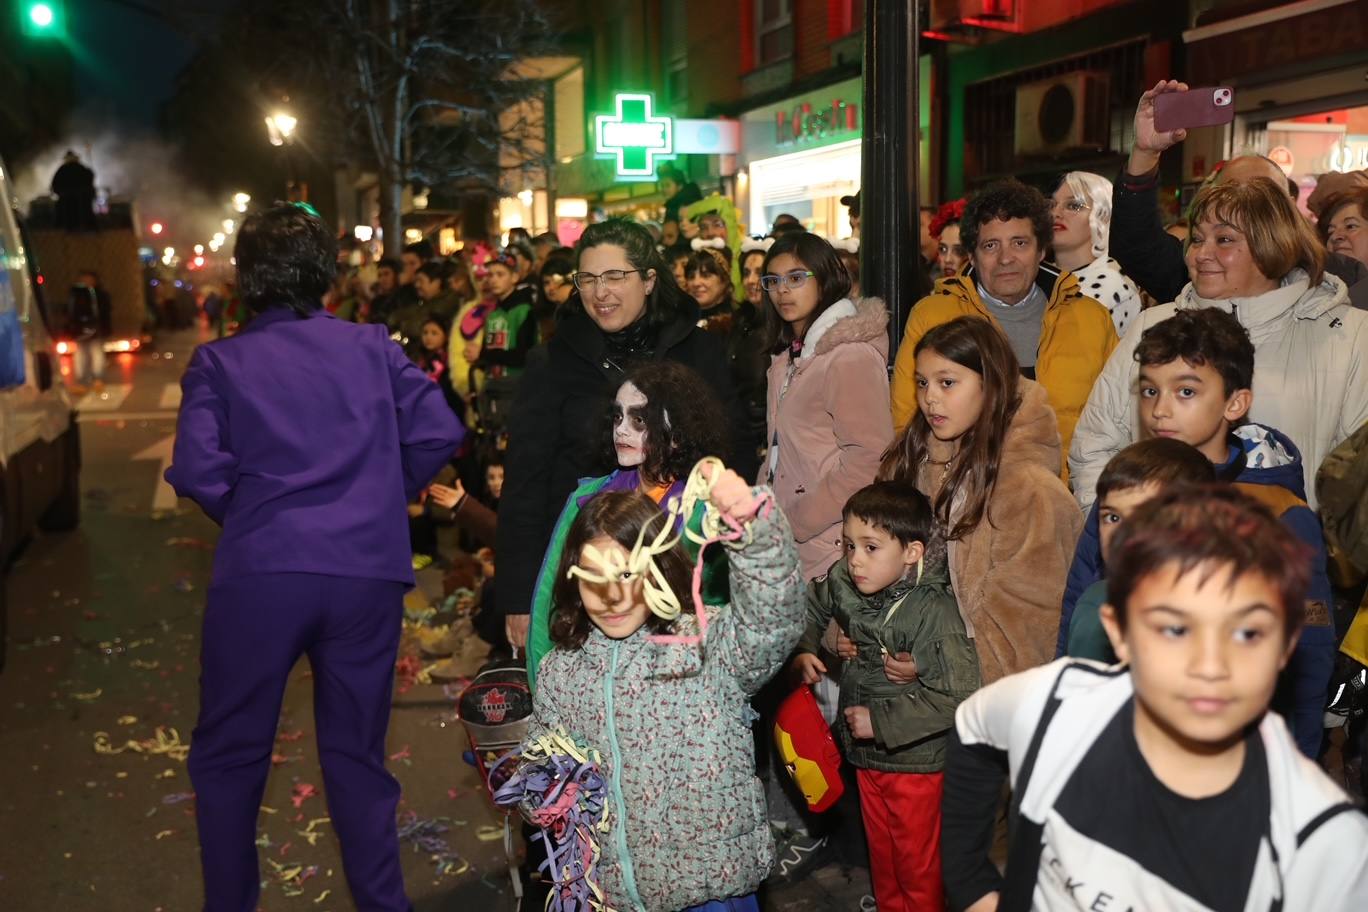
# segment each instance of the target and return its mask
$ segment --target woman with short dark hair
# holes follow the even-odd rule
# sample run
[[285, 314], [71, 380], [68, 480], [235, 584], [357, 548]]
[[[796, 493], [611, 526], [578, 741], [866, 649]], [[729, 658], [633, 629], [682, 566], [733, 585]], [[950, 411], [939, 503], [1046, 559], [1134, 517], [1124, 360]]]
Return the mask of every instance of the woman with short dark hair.
[[356, 907], [377, 910], [407, 910], [395, 824], [400, 785], [386, 772], [384, 746], [405, 591], [414, 585], [404, 507], [452, 456], [465, 434], [438, 387], [404, 356], [383, 327], [338, 321], [320, 307], [335, 268], [336, 247], [331, 232], [312, 210], [290, 204], [252, 215], [242, 224], [235, 249], [239, 288], [254, 316], [238, 335], [198, 347], [186, 368], [173, 460], [166, 479], [221, 526], [203, 624], [199, 715], [187, 764], [195, 794], [207, 911], [240, 912], [256, 908], [259, 889], [255, 828], [288, 675], [300, 657], [308, 654], [313, 674], [315, 722], [329, 810]]
[[[699, 308], [675, 283], [649, 231], [626, 218], [614, 218], [588, 226], [575, 249], [577, 294], [567, 302], [553, 338], [530, 353], [509, 423], [504, 495], [500, 502], [497, 550], [499, 561], [499, 605], [507, 620], [510, 643], [521, 649], [526, 640], [534, 584], [558, 515], [580, 479], [606, 474], [614, 466], [606, 464], [597, 446], [599, 425], [628, 369], [641, 362], [669, 359], [691, 367], [710, 385], [729, 413], [728, 445], [740, 437], [741, 416], [732, 385], [724, 343], [698, 328]], [[754, 457], [736, 463], [754, 466]]]

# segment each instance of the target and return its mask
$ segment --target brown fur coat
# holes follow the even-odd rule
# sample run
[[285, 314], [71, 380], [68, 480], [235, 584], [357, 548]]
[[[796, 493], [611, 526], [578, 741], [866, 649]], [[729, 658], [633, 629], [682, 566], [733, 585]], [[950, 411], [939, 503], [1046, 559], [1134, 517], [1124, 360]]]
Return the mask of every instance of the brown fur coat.
[[[1084, 516], [1060, 478], [1061, 452], [1058, 424], [1043, 387], [1023, 378], [1020, 389], [1022, 401], [1008, 431], [996, 486], [990, 497], [984, 520], [963, 539], [948, 543], [953, 586], [969, 633], [975, 639], [983, 686], [1006, 676], [1053, 660], [1063, 591]], [[917, 488], [934, 500], [944, 473], [941, 464], [955, 455], [958, 445], [932, 439], [928, 462], [920, 466]]]

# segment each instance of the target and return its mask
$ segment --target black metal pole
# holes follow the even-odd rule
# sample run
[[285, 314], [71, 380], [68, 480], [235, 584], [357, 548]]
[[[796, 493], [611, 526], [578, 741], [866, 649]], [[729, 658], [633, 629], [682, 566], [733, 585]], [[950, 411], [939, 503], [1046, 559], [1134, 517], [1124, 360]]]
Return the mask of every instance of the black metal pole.
[[883, 298], [890, 312], [890, 362], [902, 335], [909, 311], [926, 290], [925, 270], [919, 254], [918, 187], [919, 64], [918, 52], [920, 0], [867, 0], [863, 76], [863, 129], [861, 207], [861, 285], [865, 294]]

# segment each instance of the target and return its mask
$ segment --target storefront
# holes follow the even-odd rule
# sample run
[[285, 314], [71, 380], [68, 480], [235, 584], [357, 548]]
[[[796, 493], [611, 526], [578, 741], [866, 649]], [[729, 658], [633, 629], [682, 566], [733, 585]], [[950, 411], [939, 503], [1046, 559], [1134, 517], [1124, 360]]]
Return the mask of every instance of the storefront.
[[1184, 179], [1189, 182], [1201, 181], [1219, 161], [1240, 154], [1259, 153], [1273, 158], [1299, 187], [1302, 208], [1318, 177], [1326, 172], [1368, 169], [1368, 4], [1368, 0], [1303, 0], [1220, 21], [1203, 22], [1183, 35], [1187, 50], [1187, 80], [1192, 86], [1234, 85], [1236, 118], [1228, 130], [1196, 130], [1184, 145]]
[[[852, 233], [847, 209], [839, 200], [860, 190], [863, 117], [863, 79], [854, 78], [742, 114], [742, 144], [736, 186], [737, 202], [751, 234], [767, 233], [776, 216], [787, 213], [798, 218], [809, 230], [830, 238], [848, 238]], [[921, 58], [920, 91], [921, 150], [920, 171], [920, 197], [929, 200], [934, 183], [928, 138], [933, 94], [931, 60], [929, 55]]]

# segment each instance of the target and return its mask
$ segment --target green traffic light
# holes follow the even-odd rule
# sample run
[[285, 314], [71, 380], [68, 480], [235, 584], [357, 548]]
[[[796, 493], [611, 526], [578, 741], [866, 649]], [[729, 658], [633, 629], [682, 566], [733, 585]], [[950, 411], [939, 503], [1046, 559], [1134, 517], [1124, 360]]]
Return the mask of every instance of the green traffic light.
[[31, 23], [36, 27], [40, 29], [45, 29], [51, 27], [55, 20], [55, 16], [53, 8], [49, 5], [45, 3], [36, 3], [29, 7], [28, 15]]

